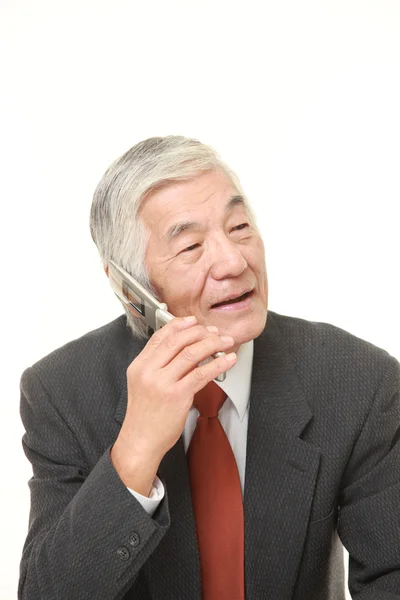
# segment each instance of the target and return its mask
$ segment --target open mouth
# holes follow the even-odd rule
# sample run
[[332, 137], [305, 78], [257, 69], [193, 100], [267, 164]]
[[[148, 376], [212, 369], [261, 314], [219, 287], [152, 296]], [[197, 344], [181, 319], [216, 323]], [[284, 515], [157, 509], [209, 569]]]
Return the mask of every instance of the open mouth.
[[251, 292], [253, 291], [247, 292], [240, 296], [234, 299], [229, 299], [225, 301], [212, 305], [211, 308], [216, 308], [224, 305], [228, 305], [236, 303], [238, 303], [244, 300], [254, 292]]

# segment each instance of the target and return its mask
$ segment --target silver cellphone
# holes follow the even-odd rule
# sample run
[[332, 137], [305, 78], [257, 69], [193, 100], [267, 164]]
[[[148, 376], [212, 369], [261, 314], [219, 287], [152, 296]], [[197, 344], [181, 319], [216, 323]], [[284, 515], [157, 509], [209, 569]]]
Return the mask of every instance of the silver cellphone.
[[[174, 318], [175, 318], [168, 310], [167, 304], [160, 302], [141, 285], [125, 270], [113, 261], [109, 261], [108, 268], [108, 274], [112, 289], [119, 299], [130, 308], [134, 310], [137, 315], [144, 320], [150, 336]], [[224, 352], [217, 352], [211, 357], [200, 364], [205, 364], [213, 359], [224, 355]], [[226, 377], [226, 373], [221, 373], [214, 379], [220, 382], [224, 381]]]

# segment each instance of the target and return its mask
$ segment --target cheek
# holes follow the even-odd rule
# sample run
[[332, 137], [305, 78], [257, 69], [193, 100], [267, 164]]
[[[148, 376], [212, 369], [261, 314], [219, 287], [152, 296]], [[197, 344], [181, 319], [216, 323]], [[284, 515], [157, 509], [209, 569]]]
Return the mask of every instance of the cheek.
[[189, 308], [194, 311], [200, 302], [206, 279], [204, 271], [192, 267], [177, 269], [173, 272], [170, 270], [163, 289], [165, 301], [171, 309], [173, 305], [176, 316], [180, 316], [176, 313]]
[[203, 289], [207, 278], [207, 274], [205, 270], [200, 268], [189, 270], [188, 277], [188, 283], [194, 295], [199, 295]]
[[260, 291], [267, 296], [268, 290], [268, 281], [267, 276], [265, 255], [264, 248], [262, 241], [259, 241], [255, 250], [255, 251], [249, 259], [249, 265], [256, 276], [258, 283]]
[[263, 290], [266, 297], [267, 297], [268, 291], [268, 281], [265, 260], [263, 260], [262, 264], [261, 262], [262, 268], [260, 268], [259, 277], [260, 284]]

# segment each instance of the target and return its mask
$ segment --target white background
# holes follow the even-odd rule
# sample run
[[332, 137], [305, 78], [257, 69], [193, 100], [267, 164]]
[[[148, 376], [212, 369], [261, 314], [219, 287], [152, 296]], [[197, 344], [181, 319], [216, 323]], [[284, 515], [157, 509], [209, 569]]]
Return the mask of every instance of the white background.
[[103, 271], [87, 225], [93, 190], [109, 163], [141, 139], [155, 135], [178, 134], [193, 136], [214, 146], [238, 173], [255, 208], [265, 240], [270, 290], [269, 308], [283, 314], [332, 323], [383, 348], [400, 359], [399, 313], [400, 81], [400, 3], [396, 0], [211, 1], [36, 0], [0, 1], [1, 92], [0, 96], [1, 140], [2, 390], [0, 430], [1, 448], [1, 600], [15, 598], [19, 559], [27, 527], [29, 500], [27, 484], [31, 469], [21, 450], [22, 427], [19, 421], [19, 377], [25, 368], [60, 345], [115, 318], [122, 312]]

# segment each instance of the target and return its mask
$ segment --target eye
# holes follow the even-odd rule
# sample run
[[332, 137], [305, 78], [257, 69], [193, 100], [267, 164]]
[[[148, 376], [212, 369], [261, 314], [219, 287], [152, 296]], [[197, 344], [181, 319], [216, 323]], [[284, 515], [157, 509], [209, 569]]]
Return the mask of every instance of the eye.
[[244, 228], [249, 226], [248, 223], [243, 223], [233, 228], [235, 230], [240, 230], [244, 229]]
[[190, 251], [195, 249], [195, 248], [200, 245], [197, 243], [195, 244], [194, 244], [184, 249], [182, 252], [190, 252]]

